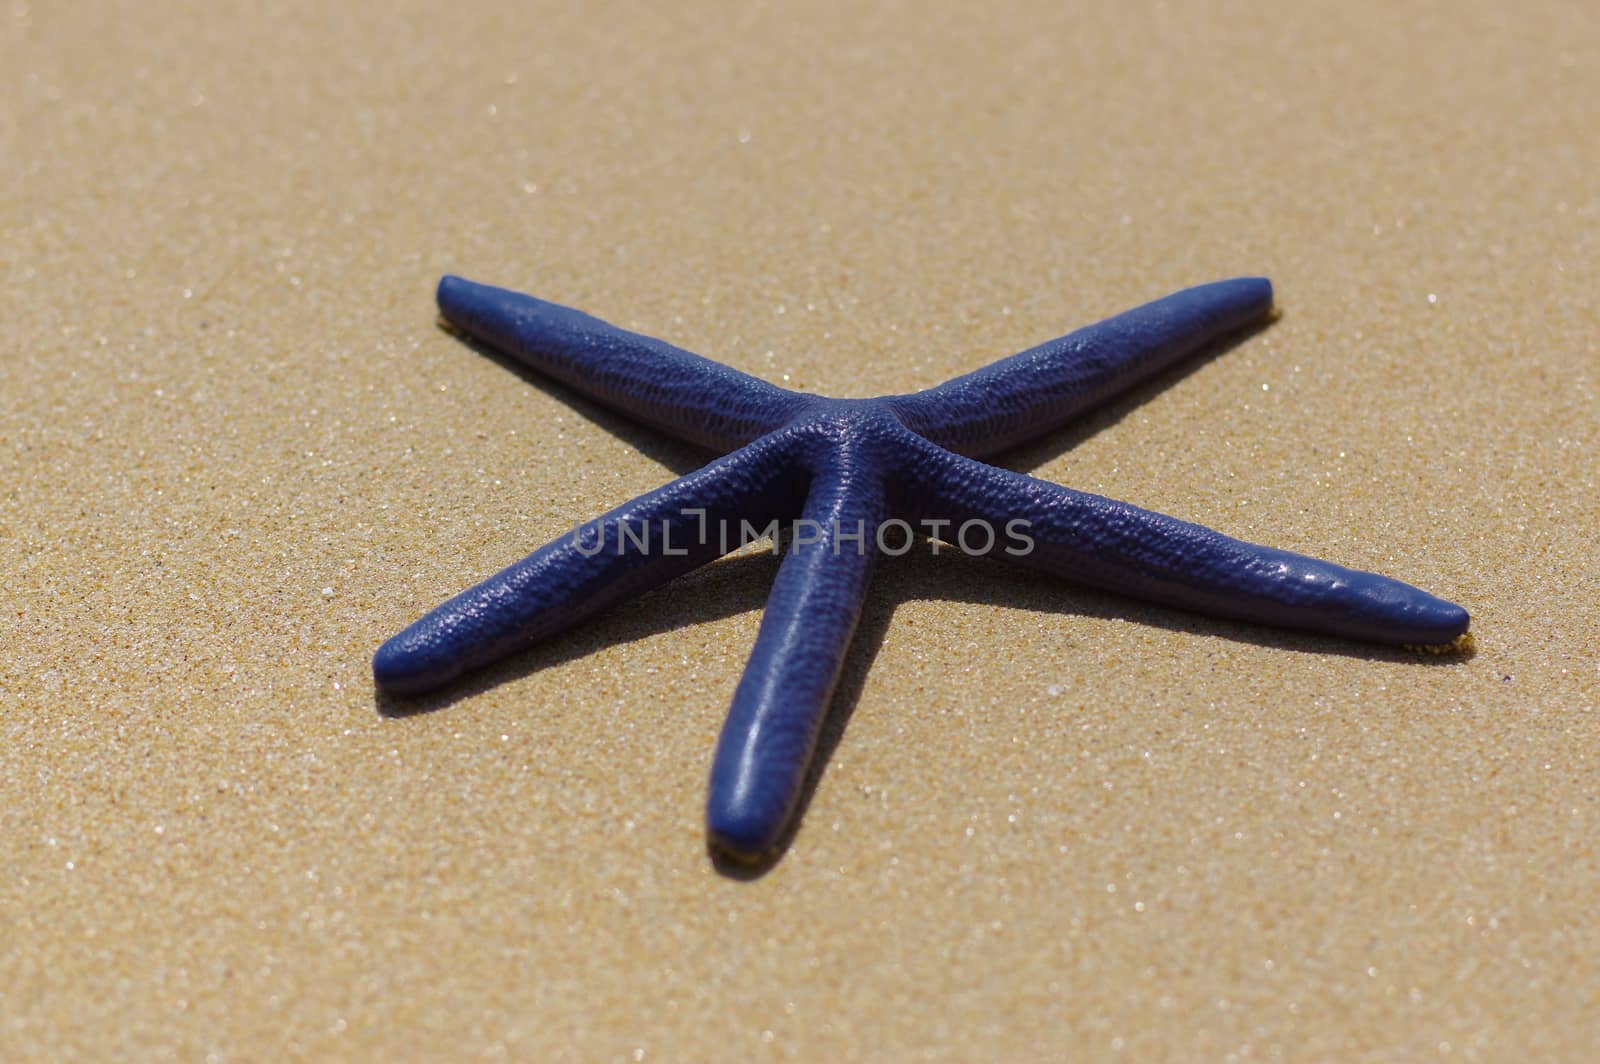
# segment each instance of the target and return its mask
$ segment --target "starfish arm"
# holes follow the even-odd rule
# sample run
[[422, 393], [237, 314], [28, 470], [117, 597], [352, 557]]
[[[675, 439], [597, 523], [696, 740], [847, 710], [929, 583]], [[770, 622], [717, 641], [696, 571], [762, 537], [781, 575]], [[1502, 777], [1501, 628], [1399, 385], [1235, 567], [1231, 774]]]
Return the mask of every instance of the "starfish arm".
[[572, 626], [625, 599], [632, 598], [740, 546], [745, 523], [758, 529], [797, 510], [800, 502], [782, 441], [765, 438], [652, 492], [642, 495], [544, 546], [526, 558], [446, 602], [385, 643], [374, 656], [373, 667], [377, 686], [393, 694], [416, 694], [440, 688], [465, 673], [484, 666]]
[[1033, 348], [925, 391], [890, 398], [891, 405], [905, 426], [944, 447], [973, 458], [992, 455], [1049, 432], [1218, 339], [1269, 317], [1272, 305], [1272, 286], [1266, 278], [1240, 278], [1191, 287]]
[[719, 851], [743, 860], [756, 860], [776, 847], [795, 810], [860, 613], [876, 551], [876, 530], [882, 515], [882, 489], [874, 474], [858, 475], [847, 467], [823, 472], [813, 482], [799, 523], [767, 603], [752, 655], [734, 697], [718, 743], [711, 774], [706, 821], [711, 842]]
[[974, 519], [995, 531], [993, 544], [979, 527], [957, 537], [985, 553], [1104, 589], [1207, 614], [1387, 644], [1445, 645], [1466, 631], [1470, 617], [1465, 609], [1396, 580], [1285, 551], [1243, 542], [1201, 526], [945, 453], [930, 457], [920, 479], [927, 492], [927, 513], [951, 521], [953, 530]]
[[438, 285], [437, 302], [445, 319], [462, 333], [624, 414], [689, 442], [724, 451], [739, 447], [779, 427], [812, 401], [812, 397], [790, 391], [655, 339], [623, 330], [575, 309], [448, 275]]

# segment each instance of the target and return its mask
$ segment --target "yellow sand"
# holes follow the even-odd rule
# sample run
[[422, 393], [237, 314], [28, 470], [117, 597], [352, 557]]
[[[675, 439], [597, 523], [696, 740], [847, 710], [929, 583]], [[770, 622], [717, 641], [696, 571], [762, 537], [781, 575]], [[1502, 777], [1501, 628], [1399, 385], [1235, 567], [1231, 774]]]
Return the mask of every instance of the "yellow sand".
[[[161, 2], [145, 6], [10, 0], [0, 10], [0, 604], [0, 1056], [5, 1059], [900, 1060], [1583, 1059], [1599, 1040], [1599, 572], [1600, 21], [1588, 3], [1109, 4], [653, 5]], [[706, 857], [701, 809], [712, 747], [756, 628], [774, 560], [754, 553], [683, 580], [394, 720], [381, 715], [368, 672], [374, 647], [430, 607], [577, 523], [702, 462], [705, 456], [502, 366], [436, 327], [432, 287], [443, 271], [536, 292], [795, 387], [856, 396], [923, 387], [1181, 286], [1248, 272], [1272, 276], [1283, 318], [1261, 334], [1008, 461], [1040, 476], [1421, 585], [1474, 611], [1475, 650], [1433, 657], [1213, 622], [946, 555], [882, 566], [841, 696], [851, 714], [788, 856], [754, 881], [721, 875]]]

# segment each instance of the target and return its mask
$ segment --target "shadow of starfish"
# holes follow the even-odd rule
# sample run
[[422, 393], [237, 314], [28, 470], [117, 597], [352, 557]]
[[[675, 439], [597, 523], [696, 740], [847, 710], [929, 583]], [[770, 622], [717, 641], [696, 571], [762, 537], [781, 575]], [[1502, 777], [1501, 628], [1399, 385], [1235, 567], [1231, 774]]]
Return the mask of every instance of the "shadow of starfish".
[[575, 530], [430, 613], [379, 648], [372, 667], [385, 697], [428, 693], [759, 538], [780, 531], [787, 543], [753, 650], [718, 743], [708, 796], [707, 827], [713, 853], [758, 863], [785, 842], [806, 786], [817, 743], [857, 625], [875, 558], [906, 553], [919, 535], [957, 544], [963, 553], [997, 558], [1102, 589], [1220, 617], [1387, 644], [1446, 644], [1468, 629], [1467, 611], [1398, 581], [1235, 539], [1196, 525], [1002, 469], [979, 460], [1044, 435], [1221, 338], [1267, 320], [1273, 293], [1265, 278], [1241, 278], [1187, 289], [919, 393], [846, 401], [789, 391], [656, 340], [618, 329], [583, 313], [509, 291], [446, 276], [437, 291], [440, 310], [454, 329], [609, 407], [685, 441], [728, 454]]

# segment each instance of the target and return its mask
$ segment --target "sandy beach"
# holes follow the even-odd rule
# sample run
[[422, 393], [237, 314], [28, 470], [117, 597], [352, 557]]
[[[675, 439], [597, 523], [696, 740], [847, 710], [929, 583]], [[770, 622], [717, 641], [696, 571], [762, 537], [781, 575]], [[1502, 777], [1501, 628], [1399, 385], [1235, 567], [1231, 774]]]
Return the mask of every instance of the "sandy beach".
[[[0, 1056], [8, 1060], [1585, 1060], [1599, 1041], [1600, 831], [1600, 418], [1600, 20], [1576, 4], [1057, 5], [823, 4], [345, 5], [10, 0], [0, 11], [0, 574]], [[760, 875], [734, 875], [708, 857], [704, 813], [710, 758], [778, 564], [758, 550], [715, 563], [429, 698], [401, 702], [374, 691], [373, 650], [424, 612], [567, 530], [712, 458], [475, 349], [439, 326], [433, 288], [447, 272], [534, 293], [788, 386], [843, 397], [915, 391], [1187, 285], [1245, 274], [1271, 277], [1280, 318], [998, 464], [1261, 542], [1400, 578], [1470, 609], [1472, 645], [1433, 655], [1214, 620], [960, 556], [915, 552], [879, 565], [837, 697], [824, 761], [791, 846]]]

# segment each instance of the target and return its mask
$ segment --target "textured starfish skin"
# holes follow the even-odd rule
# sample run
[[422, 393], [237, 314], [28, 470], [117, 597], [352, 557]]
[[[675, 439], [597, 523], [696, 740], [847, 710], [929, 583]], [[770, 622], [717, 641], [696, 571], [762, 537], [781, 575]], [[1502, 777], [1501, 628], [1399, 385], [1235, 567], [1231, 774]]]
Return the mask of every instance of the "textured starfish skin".
[[376, 682], [387, 692], [403, 695], [430, 691], [691, 570], [741, 545], [725, 531], [803, 518], [826, 532], [818, 538], [795, 534], [770, 594], [749, 663], [734, 696], [712, 766], [706, 821], [713, 846], [737, 858], [757, 860], [777, 846], [791, 818], [857, 622], [876, 557], [897, 521], [999, 529], [1022, 520], [1032, 549], [1019, 553], [1017, 540], [993, 534], [961, 547], [1092, 586], [1217, 616], [1388, 644], [1444, 644], [1467, 631], [1467, 611], [1397, 580], [1230, 538], [1203, 527], [988, 465], [978, 460], [1053, 430], [1213, 341], [1268, 318], [1273, 290], [1265, 278], [1240, 278], [1186, 289], [925, 391], [865, 400], [841, 400], [790, 391], [563, 306], [449, 276], [437, 289], [440, 311], [455, 329], [596, 400], [681, 439], [731, 453], [688, 475], [623, 505], [450, 600], [384, 644], [373, 659]]

